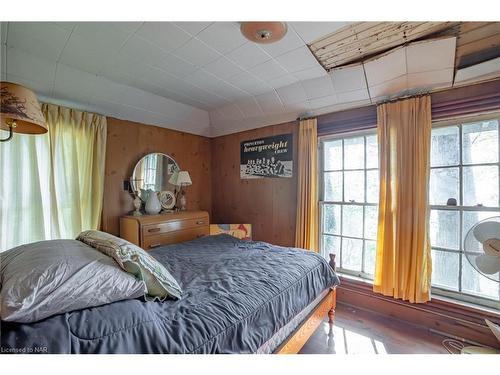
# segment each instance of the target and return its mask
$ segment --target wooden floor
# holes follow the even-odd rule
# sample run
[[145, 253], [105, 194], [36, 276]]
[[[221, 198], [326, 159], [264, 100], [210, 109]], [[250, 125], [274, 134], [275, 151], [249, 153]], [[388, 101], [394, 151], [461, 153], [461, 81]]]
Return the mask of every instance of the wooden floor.
[[338, 303], [335, 318], [335, 324], [331, 327], [326, 319], [306, 343], [299, 354], [423, 354], [448, 353], [441, 344], [444, 337], [432, 333], [423, 328], [413, 326], [380, 314], [354, 308]]

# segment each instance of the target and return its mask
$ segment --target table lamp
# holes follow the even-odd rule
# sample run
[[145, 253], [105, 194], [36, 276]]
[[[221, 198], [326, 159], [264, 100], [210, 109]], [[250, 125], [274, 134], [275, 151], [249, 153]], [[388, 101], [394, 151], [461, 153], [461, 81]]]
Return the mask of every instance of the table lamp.
[[179, 192], [181, 195], [180, 199], [176, 199], [180, 204], [180, 210], [186, 210], [186, 206], [187, 202], [186, 200], [184, 187], [192, 185], [192, 181], [190, 177], [189, 172], [185, 171], [179, 171], [175, 176], [175, 173], [169, 181], [170, 182], [175, 185], [180, 187]]

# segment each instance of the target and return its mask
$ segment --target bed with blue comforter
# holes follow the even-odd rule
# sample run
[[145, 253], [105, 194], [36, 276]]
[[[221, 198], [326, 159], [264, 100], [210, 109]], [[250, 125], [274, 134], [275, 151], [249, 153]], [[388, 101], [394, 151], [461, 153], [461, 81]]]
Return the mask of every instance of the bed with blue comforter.
[[184, 293], [180, 300], [146, 301], [142, 298], [127, 300], [53, 316], [38, 322], [28, 324], [1, 322], [0, 331], [2, 353], [28, 351], [55, 353], [256, 353], [270, 338], [314, 301], [326, 290], [338, 284], [338, 278], [325, 259], [316, 253], [297, 249], [275, 246], [262, 242], [243, 241], [226, 235], [217, 235], [183, 243], [160, 247], [149, 253], [164, 264], [181, 285]]

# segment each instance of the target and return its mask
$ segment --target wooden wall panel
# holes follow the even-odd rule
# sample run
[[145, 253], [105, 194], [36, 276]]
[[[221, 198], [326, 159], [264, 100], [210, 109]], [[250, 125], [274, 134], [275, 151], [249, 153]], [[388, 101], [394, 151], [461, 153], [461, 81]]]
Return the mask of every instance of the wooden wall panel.
[[117, 235], [119, 234], [119, 217], [133, 209], [132, 198], [129, 193], [123, 190], [123, 181], [130, 178], [135, 165], [140, 158], [149, 152], [161, 152], [172, 156], [182, 169], [189, 171], [194, 185], [187, 188], [188, 210], [203, 210], [211, 212], [211, 158], [210, 139], [205, 137], [190, 134], [154, 126], [146, 125], [107, 117], [107, 139], [104, 199], [102, 221], [102, 230]]
[[[297, 194], [297, 146], [298, 126], [297, 122], [291, 122], [214, 138], [212, 140], [212, 223], [250, 223], [253, 227], [253, 239], [284, 246], [293, 246], [295, 239], [295, 225]], [[285, 133], [294, 133], [293, 151], [294, 157], [293, 178], [240, 179], [240, 142]]]

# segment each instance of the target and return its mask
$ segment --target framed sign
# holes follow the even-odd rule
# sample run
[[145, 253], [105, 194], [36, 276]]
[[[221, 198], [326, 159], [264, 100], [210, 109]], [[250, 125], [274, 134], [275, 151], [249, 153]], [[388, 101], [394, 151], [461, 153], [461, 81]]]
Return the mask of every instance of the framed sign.
[[293, 134], [285, 134], [259, 139], [241, 142], [240, 157], [240, 178], [245, 179], [282, 177], [289, 178], [293, 176]]

